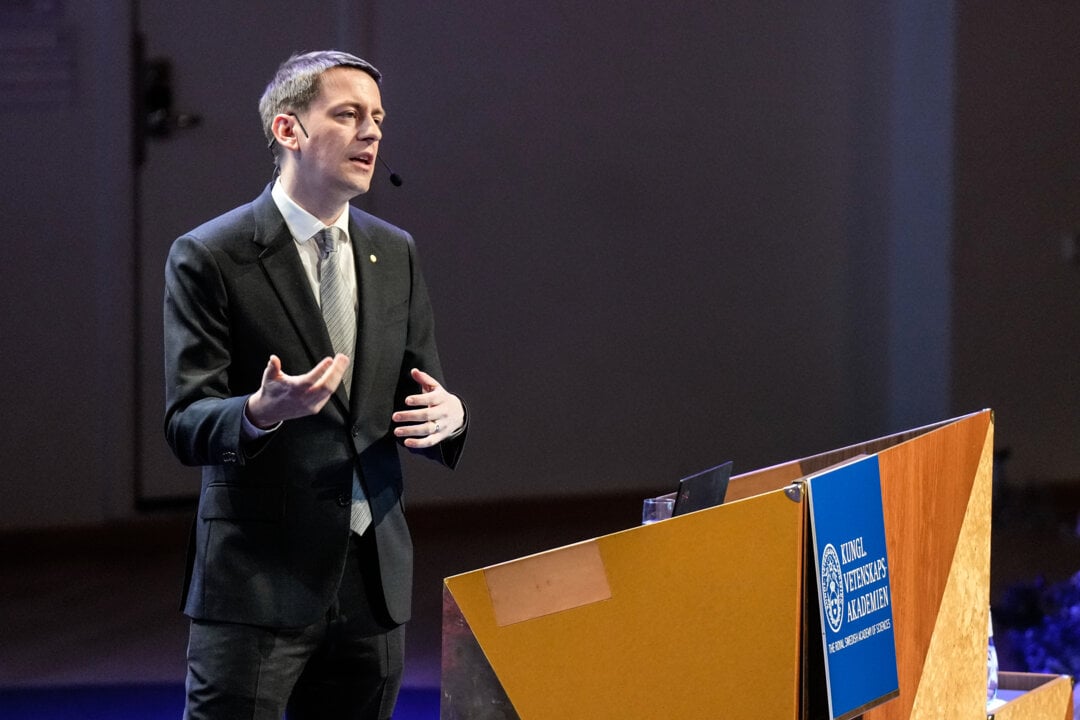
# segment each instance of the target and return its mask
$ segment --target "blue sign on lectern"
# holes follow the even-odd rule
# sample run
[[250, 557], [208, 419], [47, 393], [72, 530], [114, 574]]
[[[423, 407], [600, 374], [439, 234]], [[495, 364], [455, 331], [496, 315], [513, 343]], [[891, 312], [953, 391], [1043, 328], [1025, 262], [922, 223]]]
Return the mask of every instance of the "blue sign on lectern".
[[830, 716], [835, 720], [849, 718], [899, 694], [890, 584], [878, 459], [871, 455], [812, 477], [806, 481], [815, 556]]

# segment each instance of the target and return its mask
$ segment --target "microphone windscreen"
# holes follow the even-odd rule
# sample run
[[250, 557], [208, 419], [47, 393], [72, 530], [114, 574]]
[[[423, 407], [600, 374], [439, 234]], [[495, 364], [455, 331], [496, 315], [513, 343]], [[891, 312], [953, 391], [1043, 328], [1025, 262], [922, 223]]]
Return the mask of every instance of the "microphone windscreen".
[[389, 174], [391, 184], [397, 187], [402, 186], [403, 182], [401, 176], [393, 172], [393, 171], [380, 154], [377, 161], [381, 162]]

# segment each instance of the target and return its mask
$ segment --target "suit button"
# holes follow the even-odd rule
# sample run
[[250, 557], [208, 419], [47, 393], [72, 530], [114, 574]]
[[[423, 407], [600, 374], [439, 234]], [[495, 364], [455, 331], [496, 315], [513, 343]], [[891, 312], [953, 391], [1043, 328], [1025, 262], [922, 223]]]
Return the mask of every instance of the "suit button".
[[351, 500], [351, 497], [343, 493], [337, 497], [337, 504], [341, 507], [345, 507], [349, 505]]

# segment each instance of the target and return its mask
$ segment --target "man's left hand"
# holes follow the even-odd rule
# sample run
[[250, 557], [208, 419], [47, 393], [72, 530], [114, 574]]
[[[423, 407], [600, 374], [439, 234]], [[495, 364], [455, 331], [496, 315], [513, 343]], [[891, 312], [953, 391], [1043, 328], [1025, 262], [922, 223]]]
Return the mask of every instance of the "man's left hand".
[[404, 438], [404, 445], [409, 448], [426, 448], [431, 447], [455, 434], [462, 428], [465, 418], [464, 406], [459, 398], [446, 390], [429, 374], [415, 368], [411, 370], [411, 377], [420, 385], [420, 394], [408, 396], [405, 400], [405, 404], [416, 409], [395, 412], [392, 417], [393, 422], [402, 424], [394, 430], [396, 437]]

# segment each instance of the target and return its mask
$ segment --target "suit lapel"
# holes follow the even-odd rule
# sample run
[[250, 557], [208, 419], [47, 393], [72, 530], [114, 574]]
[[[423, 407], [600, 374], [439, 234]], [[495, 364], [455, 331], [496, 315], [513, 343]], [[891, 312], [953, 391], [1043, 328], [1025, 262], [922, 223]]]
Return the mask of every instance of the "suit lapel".
[[364, 397], [369, 397], [383, 345], [377, 331], [379, 327], [375, 314], [379, 304], [381, 277], [378, 271], [378, 245], [371, 233], [357, 222], [350, 207], [350, 236], [353, 246], [359, 297], [359, 311], [357, 321], [357, 339], [356, 358], [352, 383], [352, 405], [357, 408]]
[[[308, 367], [304, 369], [291, 368], [290, 372], [305, 372], [323, 358], [335, 354], [319, 308], [296, 250], [294, 240], [273, 200], [268, 187], [253, 205], [256, 223], [254, 242], [264, 248], [258, 256], [270, 283], [281, 302], [295, 329], [309, 361]], [[347, 411], [346, 395], [343, 383], [334, 394], [341, 410]]]

